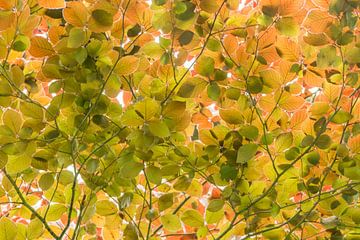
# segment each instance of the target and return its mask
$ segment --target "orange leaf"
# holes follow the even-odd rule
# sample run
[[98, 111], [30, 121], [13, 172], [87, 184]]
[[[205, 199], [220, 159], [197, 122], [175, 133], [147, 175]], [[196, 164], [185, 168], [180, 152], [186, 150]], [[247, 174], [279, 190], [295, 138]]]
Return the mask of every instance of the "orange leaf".
[[294, 111], [300, 109], [303, 105], [305, 101], [302, 97], [298, 96], [294, 96], [290, 95], [291, 96], [285, 96], [281, 99], [279, 103], [280, 107], [284, 109], [284, 110], [291, 111], [289, 112]]
[[349, 147], [350, 148], [352, 152], [357, 153], [359, 153], [360, 151], [360, 135], [358, 135], [355, 137], [350, 139], [348, 143]]
[[65, 0], [38, 0], [38, 3], [41, 7], [51, 9], [55, 9], [64, 8], [65, 6]]
[[83, 27], [86, 23], [88, 19], [89, 15], [87, 10], [83, 3], [82, 2], [78, 2], [72, 1], [73, 2], [68, 2], [66, 7], [63, 11], [63, 15], [65, 20], [70, 24], [74, 26], [81, 27]]
[[43, 57], [52, 55], [54, 52], [54, 50], [51, 44], [45, 38], [38, 36], [36, 36], [31, 39], [31, 43], [29, 51], [32, 56], [37, 57]]
[[295, 62], [298, 61], [299, 53], [299, 47], [296, 42], [284, 37], [281, 37], [277, 39], [276, 48], [276, 50], [279, 56], [284, 59], [291, 62]]
[[334, 19], [327, 11], [315, 10], [311, 10], [304, 22], [304, 26], [308, 28], [314, 33], [321, 33], [325, 31], [332, 22]]

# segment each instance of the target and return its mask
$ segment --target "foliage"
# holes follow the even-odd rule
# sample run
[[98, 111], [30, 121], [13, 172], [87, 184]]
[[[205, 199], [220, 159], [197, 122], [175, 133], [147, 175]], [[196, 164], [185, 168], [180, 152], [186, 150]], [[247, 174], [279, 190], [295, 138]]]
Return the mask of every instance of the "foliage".
[[271, 239], [360, 239], [360, 126], [359, 77], [360, 57], [359, 0], [151, 0], [84, 0], [76, 1], [54, 0], [0, 0], [0, 160], [1, 174], [0, 201], [1, 207], [0, 240], [29, 239], [227, 239], [233, 237]]

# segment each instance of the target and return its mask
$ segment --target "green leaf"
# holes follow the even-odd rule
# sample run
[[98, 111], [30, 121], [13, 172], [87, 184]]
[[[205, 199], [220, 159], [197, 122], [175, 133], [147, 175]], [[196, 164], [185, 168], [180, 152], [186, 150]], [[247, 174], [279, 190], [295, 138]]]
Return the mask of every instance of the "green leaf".
[[138, 162], [132, 161], [127, 161], [129, 162], [125, 163], [121, 169], [121, 176], [125, 178], [133, 178], [137, 177], [141, 170], [143, 170], [143, 164]]
[[344, 175], [350, 179], [353, 180], [360, 180], [360, 168], [356, 166], [352, 167], [344, 168]]
[[200, 57], [195, 65], [195, 71], [199, 74], [203, 76], [209, 77], [214, 71], [214, 66], [215, 62], [214, 59], [211, 58], [206, 56], [201, 56], [203, 57]]
[[254, 157], [257, 151], [258, 145], [250, 143], [251, 144], [246, 144], [242, 146], [238, 149], [237, 155], [237, 159], [236, 162], [239, 163], [245, 163], [249, 161], [250, 159]]
[[221, 45], [219, 41], [217, 39], [211, 38], [210, 38], [207, 43], [206, 46], [206, 48], [210, 50], [211, 51], [216, 52], [220, 50], [221, 49]]
[[41, 189], [45, 191], [46, 190], [47, 190], [52, 186], [54, 182], [54, 178], [52, 174], [48, 173], [44, 173], [46, 174], [43, 174], [40, 178], [38, 183]]
[[101, 200], [96, 202], [96, 213], [100, 215], [101, 216], [106, 216], [116, 214], [118, 211], [116, 204], [108, 200]]
[[332, 142], [331, 138], [329, 138], [331, 137], [325, 134], [324, 134], [320, 136], [319, 136], [315, 144], [315, 145], [321, 149], [325, 149], [329, 148]]
[[70, 48], [77, 48], [81, 46], [85, 43], [86, 39], [86, 32], [81, 28], [72, 28], [69, 33], [69, 39], [68, 37], [67, 47]]
[[100, 9], [94, 9], [96, 10], [92, 11], [92, 14], [91, 14], [94, 19], [99, 25], [107, 27], [112, 26], [113, 22], [113, 15], [108, 12], [104, 10]]
[[187, 45], [188, 44], [192, 41], [194, 34], [193, 32], [187, 30], [183, 32], [179, 37], [179, 42], [181, 46]]
[[162, 138], [168, 137], [170, 136], [170, 132], [168, 127], [164, 122], [158, 121], [153, 121], [149, 123], [149, 129], [151, 133], [155, 136]]
[[360, 224], [360, 208], [351, 208], [350, 212], [351, 214], [352, 221], [356, 224]]
[[183, 213], [181, 217], [181, 221], [185, 224], [192, 227], [200, 227], [204, 225], [204, 220], [202, 215], [197, 211], [192, 209], [188, 209]]
[[254, 94], [259, 93], [262, 91], [263, 87], [263, 82], [261, 78], [259, 77], [254, 76], [250, 76], [247, 81], [247, 89], [250, 93]]
[[323, 68], [335, 66], [341, 61], [339, 57], [337, 56], [336, 49], [334, 46], [329, 46], [322, 48], [317, 56], [317, 66], [321, 68]]
[[16, 224], [6, 217], [4, 215], [0, 220], [0, 239], [3, 240], [12, 240], [16, 239], [17, 231], [17, 229]]
[[173, 200], [173, 195], [174, 197], [173, 193], [170, 193], [162, 195], [159, 199], [158, 205], [159, 209], [159, 211], [163, 211], [171, 207], [172, 207], [173, 203], [174, 203]]
[[275, 25], [276, 29], [283, 35], [289, 36], [290, 37], [297, 36], [299, 32], [300, 29], [299, 26], [295, 20], [291, 17], [283, 17], [278, 20]]
[[345, 123], [351, 119], [352, 117], [353, 116], [349, 113], [343, 110], [340, 110], [335, 113], [335, 114], [330, 117], [330, 121], [334, 123], [341, 124]]
[[314, 137], [310, 135], [306, 135], [302, 140], [301, 145], [300, 143], [300, 147], [302, 147], [302, 148], [310, 146], [314, 141]]
[[293, 160], [297, 158], [300, 154], [300, 149], [296, 147], [293, 147], [289, 149], [285, 152], [285, 158], [288, 160]]
[[355, 47], [350, 49], [346, 52], [345, 57], [345, 59], [350, 63], [360, 63], [360, 49], [359, 47]]
[[222, 165], [220, 169], [220, 172], [221, 178], [227, 181], [236, 179], [237, 173], [238, 175], [238, 171], [234, 166], [228, 165]]
[[249, 126], [244, 126], [239, 129], [239, 134], [248, 139], [253, 140], [257, 139], [257, 138], [259, 134], [259, 129], [252, 125], [247, 125]]
[[311, 152], [305, 155], [306, 160], [313, 165], [317, 165], [318, 164], [320, 160], [320, 156], [318, 152], [314, 151]]
[[220, 199], [213, 199], [215, 200], [211, 200], [207, 208], [208, 211], [212, 212], [216, 212], [222, 209], [225, 203], [224, 200]]
[[164, 228], [165, 229], [171, 232], [175, 232], [179, 230], [181, 227], [181, 223], [178, 217], [179, 216], [177, 216], [173, 214], [166, 214], [162, 216], [161, 216], [160, 220]]
[[216, 82], [212, 82], [208, 85], [207, 89], [207, 93], [210, 99], [214, 100], [214, 101], [218, 100], [219, 97], [221, 92], [220, 88]]
[[154, 166], [150, 166], [146, 168], [145, 172], [148, 179], [151, 182], [158, 185], [161, 184], [162, 177], [162, 173], [160, 169], [160, 168]]
[[24, 35], [19, 35], [21, 34], [17, 35], [15, 39], [13, 44], [12, 45], [12, 49], [16, 50], [14, 51], [22, 52], [26, 50], [30, 45], [30, 41], [29, 37], [28, 37]]
[[148, 56], [154, 58], [160, 57], [164, 52], [164, 50], [158, 43], [154, 42], [147, 42], [140, 50]]
[[141, 31], [141, 26], [138, 24], [137, 24], [131, 28], [127, 31], [127, 36], [130, 37], [136, 37]]

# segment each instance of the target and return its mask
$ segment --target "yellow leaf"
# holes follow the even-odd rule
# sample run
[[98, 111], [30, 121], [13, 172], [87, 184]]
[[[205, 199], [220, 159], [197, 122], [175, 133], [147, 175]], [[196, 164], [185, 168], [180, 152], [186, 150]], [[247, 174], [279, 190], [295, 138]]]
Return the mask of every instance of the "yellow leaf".
[[42, 7], [44, 8], [53, 9], [64, 8], [65, 6], [65, 0], [38, 0], [38, 4]]
[[137, 69], [139, 65], [139, 58], [138, 58], [134, 56], [124, 56], [126, 57], [122, 57], [117, 64], [116, 69], [115, 67], [115, 72], [121, 75], [128, 75], [134, 73]]
[[70, 1], [72, 2], [68, 2], [66, 7], [63, 11], [63, 15], [65, 20], [70, 24], [77, 27], [84, 27], [88, 19], [89, 15], [87, 10], [83, 3], [78, 1]]
[[38, 36], [36, 36], [31, 39], [31, 43], [29, 51], [32, 56], [36, 57], [40, 57], [51, 56], [53, 53], [54, 55], [54, 50], [51, 44], [45, 38]]
[[10, 109], [8, 109], [3, 115], [3, 121], [4, 125], [5, 125], [11, 129], [14, 133], [18, 133], [21, 128], [22, 124], [23, 121], [20, 113], [14, 110]]
[[16, 239], [17, 231], [17, 229], [16, 224], [6, 217], [2, 217], [0, 221], [0, 239], [3, 240], [11, 240]]
[[330, 83], [326, 81], [324, 81], [323, 86], [323, 91], [324, 95], [328, 98], [329, 102], [334, 102], [339, 96], [341, 90], [341, 86], [339, 85], [335, 85]]

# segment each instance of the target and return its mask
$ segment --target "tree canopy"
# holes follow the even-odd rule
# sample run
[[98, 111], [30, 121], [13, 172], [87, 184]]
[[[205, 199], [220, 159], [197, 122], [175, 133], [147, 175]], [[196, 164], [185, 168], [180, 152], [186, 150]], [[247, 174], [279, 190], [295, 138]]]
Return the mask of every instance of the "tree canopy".
[[360, 80], [360, 2], [356, 0], [104, 0], [0, 0], [0, 236], [0, 240], [45, 239], [123, 239], [127, 240], [198, 239], [262, 239], [279, 240], [312, 239], [351, 240], [360, 239]]

